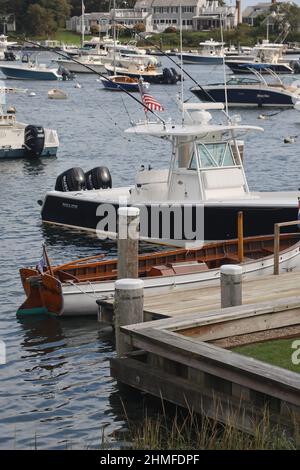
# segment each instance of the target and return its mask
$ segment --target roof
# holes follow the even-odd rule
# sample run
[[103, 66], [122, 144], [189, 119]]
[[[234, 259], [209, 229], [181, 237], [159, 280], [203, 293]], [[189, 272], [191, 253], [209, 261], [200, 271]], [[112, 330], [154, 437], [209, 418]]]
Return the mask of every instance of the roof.
[[134, 10], [148, 9], [151, 8], [153, 1], [154, 0], [137, 0], [134, 6]]
[[167, 7], [192, 6], [196, 6], [199, 4], [199, 0], [153, 0], [152, 7]]
[[258, 4], [250, 6], [249, 6], [242, 12], [242, 16], [243, 18], [250, 17], [256, 17], [260, 15], [264, 12], [270, 10], [270, 7], [273, 5], [270, 3], [258, 3]]

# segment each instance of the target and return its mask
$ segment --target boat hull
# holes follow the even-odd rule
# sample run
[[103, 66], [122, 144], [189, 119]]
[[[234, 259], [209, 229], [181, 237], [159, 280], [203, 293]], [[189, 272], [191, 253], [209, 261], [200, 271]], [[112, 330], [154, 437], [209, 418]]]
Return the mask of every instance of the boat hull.
[[[184, 54], [182, 56], [183, 62], [184, 64], [188, 64], [209, 65], [221, 65], [223, 62], [223, 57], [221, 56], [203, 56], [195, 54]], [[178, 57], [181, 57], [180, 53], [179, 55], [178, 53]]]
[[91, 74], [95, 72], [97, 73], [101, 73], [101, 74], [106, 72], [105, 66], [102, 64], [95, 64], [91, 63], [81, 64], [77, 62], [72, 61], [72, 60], [68, 61], [67, 59], [66, 61], [60, 60], [62, 61], [58, 61], [58, 64], [63, 67], [67, 69], [69, 72], [74, 73], [80, 73]]
[[122, 82], [124, 83], [118, 83], [111, 80], [101, 79], [101, 81], [105, 89], [112, 91], [121, 91], [125, 90], [129, 92], [139, 92], [139, 84], [137, 83], [128, 83]]
[[260, 73], [264, 73], [268, 74], [270, 69], [277, 74], [293, 74], [294, 70], [287, 64], [281, 63], [262, 63], [242, 62], [226, 60], [226, 65], [231, 69], [234, 74], [250, 74], [251, 72], [249, 68], [257, 69]]
[[[228, 104], [231, 106], [253, 106], [262, 107], [267, 106], [288, 107], [292, 107], [294, 106], [292, 94], [287, 92], [274, 90], [264, 87], [253, 87], [246, 89], [247, 88], [228, 86], [226, 90]], [[202, 101], [206, 101], [225, 102], [225, 92], [224, 87], [216, 87], [204, 86], [203, 89], [196, 87], [191, 88], [192, 93]]]
[[51, 71], [39, 71], [32, 69], [11, 68], [7, 66], [1, 66], [0, 69], [3, 74], [9, 79], [26, 80], [31, 80], [52, 81], [56, 81], [60, 78], [55, 72]]
[[[225, 203], [213, 205], [182, 204], [178, 203], [176, 206], [180, 212], [180, 216], [182, 221], [191, 214], [193, 228], [199, 223], [199, 213], [202, 214], [200, 222], [204, 225], [198, 229], [203, 235], [203, 240], [209, 241], [233, 239], [237, 237], [237, 215], [239, 211], [243, 211], [245, 220], [244, 235], [247, 237], [259, 235], [267, 235], [274, 232], [274, 223], [296, 220], [298, 215], [298, 204], [297, 197], [295, 193], [295, 203], [284, 207], [277, 207], [276, 202], [272, 205], [268, 204], [250, 205], [245, 201], [234, 205]], [[70, 198], [65, 193], [62, 197], [49, 193], [46, 197], [42, 209], [42, 218], [43, 222], [95, 232], [105, 236], [99, 229], [103, 217], [95, 215], [106, 208], [110, 205], [115, 221], [117, 217], [118, 204], [113, 202]], [[176, 235], [176, 230], [174, 224], [175, 217], [170, 217], [169, 236], [163, 237], [162, 218], [157, 211], [157, 206], [146, 205], [141, 207], [141, 227], [148, 227], [147, 231], [141, 231], [141, 237], [147, 241], [158, 242], [175, 246], [183, 246], [190, 242], [197, 242], [196, 234], [187, 238], [183, 227], [180, 240]], [[156, 218], [157, 238], [151, 232], [151, 225], [147, 222]], [[115, 236], [116, 228], [107, 235]], [[165, 210], [168, 211], [171, 205], [165, 204]], [[135, 204], [138, 208], [140, 204]], [[160, 209], [164, 205], [160, 204]]]
[[[30, 158], [27, 153], [25, 149], [23, 147], [19, 148], [0, 148], [0, 160], [11, 159], [15, 159]], [[57, 157], [58, 147], [45, 147], [40, 157], [40, 158], [49, 157]]]

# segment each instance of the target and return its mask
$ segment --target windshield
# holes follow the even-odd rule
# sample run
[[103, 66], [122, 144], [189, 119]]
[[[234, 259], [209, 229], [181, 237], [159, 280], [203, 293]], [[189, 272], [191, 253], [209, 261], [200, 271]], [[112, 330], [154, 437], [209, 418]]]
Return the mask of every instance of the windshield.
[[[229, 166], [234, 166], [235, 164], [232, 152], [231, 147], [228, 143], [212, 143], [206, 144], [199, 143], [197, 146], [199, 157], [200, 168], [222, 167]], [[195, 154], [195, 152], [192, 157], [190, 165], [190, 169], [197, 169]]]

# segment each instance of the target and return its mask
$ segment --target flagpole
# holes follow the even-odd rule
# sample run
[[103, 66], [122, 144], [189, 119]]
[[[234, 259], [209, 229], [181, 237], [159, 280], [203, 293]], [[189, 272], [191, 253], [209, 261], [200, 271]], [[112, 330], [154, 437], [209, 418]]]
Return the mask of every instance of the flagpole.
[[49, 259], [47, 251], [46, 246], [47, 245], [43, 244], [43, 251], [47, 264], [49, 271], [51, 276], [53, 276], [53, 271], [50, 263], [50, 259]]

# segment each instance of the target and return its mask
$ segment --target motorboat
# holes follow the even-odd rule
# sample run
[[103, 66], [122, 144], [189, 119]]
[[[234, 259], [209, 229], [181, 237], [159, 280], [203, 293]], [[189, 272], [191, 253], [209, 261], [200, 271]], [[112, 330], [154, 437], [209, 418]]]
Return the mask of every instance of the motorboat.
[[249, 188], [242, 160], [244, 144], [240, 137], [251, 131], [264, 131], [260, 127], [241, 124], [238, 119], [228, 119], [224, 113], [225, 122], [215, 124], [211, 112], [224, 110], [223, 103], [179, 103], [183, 114], [183, 121], [178, 124], [170, 119], [147, 120], [133, 124], [125, 133], [132, 138], [157, 138], [158, 142], [162, 139], [170, 143], [170, 160], [169, 167], [164, 169], [142, 168], [137, 173], [134, 184], [129, 186], [113, 188], [109, 170], [105, 167], [97, 167], [87, 173], [78, 168], [68, 170], [57, 178], [55, 189], [46, 193], [44, 200], [40, 202], [42, 209], [42, 222], [96, 232], [99, 237], [117, 237], [117, 212], [120, 205], [138, 206], [141, 212], [140, 235], [142, 240], [169, 245], [182, 247], [198, 246], [205, 242], [232, 239], [237, 238], [236, 221], [238, 211], [243, 211], [245, 223], [245, 237], [260, 235], [268, 235], [274, 232], [274, 223], [297, 219], [299, 191], [265, 192], [252, 192]]
[[82, 55], [78, 57], [74, 56], [75, 57], [69, 59], [65, 58], [61, 58], [61, 57], [56, 60], [59, 66], [61, 66], [68, 70], [72, 73], [92, 73], [96, 72], [101, 74], [106, 72], [104, 64], [102, 58], [97, 56]]
[[11, 64], [0, 64], [0, 71], [4, 74], [6, 78], [10, 79], [27, 80], [58, 81], [56, 80], [70, 79], [71, 77], [67, 72], [63, 70], [60, 72], [57, 68], [53, 68], [49, 67], [45, 64], [39, 63], [36, 56], [34, 57], [29, 54], [24, 54], [22, 58], [21, 62], [15, 62]]
[[265, 78], [262, 74], [255, 70], [250, 69], [256, 78], [246, 77], [232, 77], [225, 83], [214, 83], [201, 86], [195, 86], [189, 90], [202, 101], [223, 102], [227, 100], [228, 106], [235, 107], [235, 106], [256, 107], [294, 107], [294, 100], [300, 100], [300, 89], [297, 84], [285, 85], [279, 77], [279, 76], [270, 70], [269, 72], [271, 81], [267, 82]]
[[58, 89], [52, 89], [48, 91], [48, 98], [53, 100], [54, 99], [59, 100], [66, 99], [68, 98], [68, 94], [62, 90]]
[[[108, 78], [103, 77], [100, 80], [105, 89], [115, 91], [123, 91], [125, 90], [129, 92], [140, 92], [140, 80], [136, 78], [133, 78], [126, 76], [115, 75]], [[150, 83], [144, 81], [142, 85], [144, 90], [148, 90], [150, 87]]]
[[[34, 159], [41, 157], [47, 157], [56, 156], [59, 145], [59, 141], [57, 133], [55, 130], [47, 129], [40, 126], [27, 124], [18, 122], [15, 115], [4, 111], [1, 103], [0, 110], [0, 159], [27, 158]], [[3, 93], [23, 93], [27, 90], [8, 89], [5, 90], [0, 88], [0, 95]]]
[[218, 65], [223, 63], [224, 53], [224, 43], [213, 41], [212, 39], [199, 43], [200, 47], [200, 50], [178, 53], [177, 56], [180, 57], [182, 56], [183, 63], [188, 64]]
[[104, 66], [109, 75], [121, 75], [126, 76], [137, 79], [142, 78], [146, 82], [158, 84], [175, 84], [180, 80], [180, 76], [174, 68], [166, 68], [162, 69], [152, 65], [145, 66], [141, 64], [131, 62], [128, 67], [120, 67], [113, 64]]
[[284, 45], [275, 43], [274, 44], [264, 41], [262, 44], [258, 45], [253, 48], [254, 57], [252, 60], [248, 58], [240, 59], [234, 59], [230, 58], [225, 60], [227, 66], [231, 69], [234, 74], [249, 73], [249, 69], [253, 69], [257, 70], [261, 73], [269, 73], [269, 69], [273, 71], [277, 74], [291, 74], [300, 72], [300, 63], [293, 61], [287, 62], [283, 59]]
[[[238, 252], [238, 240], [232, 240], [206, 245], [199, 249], [162, 251], [140, 255], [138, 262], [139, 277], [143, 280], [146, 291], [157, 294], [163, 292], [181, 289], [217, 285], [220, 281], [220, 267], [224, 264], [239, 264], [243, 270], [243, 279], [251, 279], [258, 276], [272, 274], [274, 269], [274, 235], [247, 238], [243, 240], [244, 257], [240, 259]], [[78, 316], [97, 315], [98, 309], [97, 300], [114, 294], [114, 283], [117, 278], [118, 266], [117, 259], [103, 259], [103, 255], [91, 257], [52, 267], [45, 264], [42, 273], [35, 267], [24, 268], [20, 269], [20, 276], [26, 296], [26, 300], [17, 311], [17, 316], [43, 314], [48, 314], [60, 316]], [[280, 240], [280, 272], [299, 270], [300, 266], [300, 233], [296, 234], [282, 234]]]

